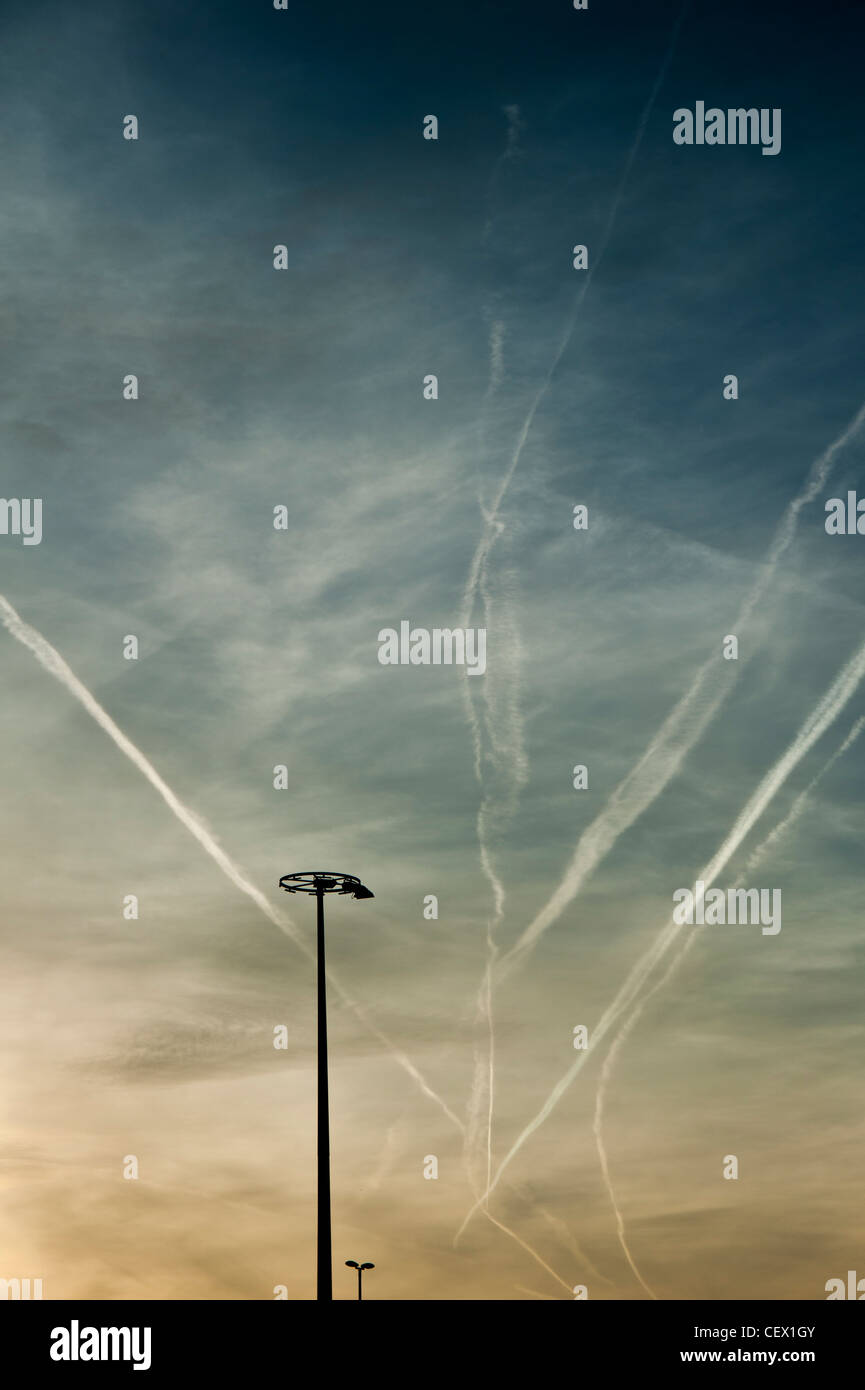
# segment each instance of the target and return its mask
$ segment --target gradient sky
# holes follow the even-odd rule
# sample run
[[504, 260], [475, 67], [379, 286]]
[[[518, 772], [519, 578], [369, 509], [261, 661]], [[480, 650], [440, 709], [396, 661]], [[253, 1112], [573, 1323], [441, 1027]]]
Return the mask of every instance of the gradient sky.
[[[765, 561], [786, 506], [863, 405], [861, 15], [852, 4], [690, 4], [666, 2], [382, 4], [47, 5], [8, 6], [1, 51], [3, 495], [44, 499], [42, 545], [0, 535], [0, 594], [40, 632], [256, 886], [313, 941], [313, 904], [278, 892], [280, 874], [323, 866], [361, 875], [375, 901], [328, 903], [328, 960], [343, 987], [440, 1096], [455, 1124], [333, 992], [330, 1011], [335, 1295], [355, 1295], [345, 1258], [375, 1261], [364, 1295], [376, 1299], [567, 1299], [577, 1283], [594, 1299], [647, 1298], [620, 1244], [591, 1129], [602, 1047], [526, 1145], [455, 1247], [454, 1237], [486, 1177], [487, 1027], [476, 1006], [490, 931], [504, 955], [557, 888], [576, 847], [726, 633], [739, 632], [740, 661], [718, 666], [729, 692], [657, 796], [616, 841], [522, 966], [495, 987], [494, 1168], [574, 1060], [573, 1026], [594, 1025], [759, 784], [865, 637], [864, 538], [826, 535], [823, 502], [862, 486], [865, 428], [846, 443], [771, 575]], [[310, 961], [227, 878], [71, 694], [0, 626], [4, 797], [0, 1011], [0, 1277], [42, 1277], [46, 1298], [250, 1299], [315, 1296], [315, 1019]], [[823, 1298], [826, 1279], [865, 1267], [861, 1189], [863, 738], [831, 765], [747, 882], [783, 891], [783, 930], [773, 938], [748, 925], [706, 929], [633, 1025], [607, 1094], [603, 1139], [634, 1262], [660, 1299]], [[488, 629], [488, 672], [379, 665], [377, 632], [388, 625], [456, 626], [477, 545], [493, 536], [471, 621]], [[673, 145], [672, 111], [696, 103], [782, 108], [782, 152]], [[859, 684], [834, 722], [797, 763], [718, 881], [730, 886], [865, 712]], [[769, 581], [746, 630], [732, 624], [761, 575]], [[534, 402], [538, 407], [498, 510], [491, 511]], [[571, 266], [574, 244], [588, 245], [591, 280]], [[470, 710], [482, 735], [481, 783], [475, 773]], [[125, 374], [139, 375], [140, 400], [121, 399]], [[722, 399], [724, 374], [739, 375], [740, 399]], [[138, 142], [121, 138], [125, 114], [139, 116]], [[572, 789], [574, 764], [589, 766], [589, 790]], [[575, 504], [589, 506], [589, 531], [572, 529]], [[125, 635], [139, 636], [140, 660], [122, 659]], [[722, 1179], [724, 1155], [739, 1156], [739, 1180]], [[422, 399], [425, 374], [439, 376], [439, 400]], [[424, 895], [439, 896], [439, 920], [423, 920]], [[122, 899], [135, 893], [141, 919], [123, 920]], [[273, 270], [273, 245], [288, 246], [289, 269]], [[421, 138], [426, 114], [438, 116], [439, 140]], [[139, 1180], [122, 1179], [126, 1154], [139, 1157]], [[273, 790], [274, 765], [288, 766], [288, 790]], [[289, 507], [288, 531], [273, 530], [276, 505]], [[506, 894], [497, 920], [491, 875]]]

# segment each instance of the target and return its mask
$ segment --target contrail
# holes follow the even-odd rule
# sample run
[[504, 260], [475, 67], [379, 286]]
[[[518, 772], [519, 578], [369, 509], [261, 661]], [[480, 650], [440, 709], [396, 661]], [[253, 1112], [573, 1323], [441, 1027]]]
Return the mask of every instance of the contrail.
[[[483, 1213], [491, 1223], [516, 1243], [538, 1263], [557, 1282], [570, 1293], [572, 1289], [532, 1246], [509, 1227], [492, 1215], [487, 1204], [484, 1204]], [[477, 1198], [477, 1186], [473, 1180], [472, 1168], [470, 1161], [467, 1165], [467, 1170], [470, 1186]], [[470, 1156], [467, 1144], [466, 1153]], [[547, 1221], [552, 1224], [548, 1216]], [[490, 1179], [488, 1175], [487, 1184]]]
[[[766, 774], [741, 811], [720, 849], [697, 877], [708, 889], [799, 762], [839, 715], [865, 675], [865, 647], [863, 643], [818, 702], [785, 752]], [[682, 931], [682, 926], [672, 918], [632, 969], [612, 1003], [607, 1007], [592, 1035], [593, 1050], [618, 1018], [634, 1001], [650, 974]], [[555, 1087], [538, 1113], [523, 1130], [500, 1165], [492, 1183], [468, 1214], [458, 1232], [459, 1236], [476, 1210], [488, 1201], [514, 1157], [552, 1112], [588, 1058], [591, 1049], [581, 1053]]]
[[396, 1154], [399, 1122], [395, 1122], [388, 1127], [384, 1144], [374, 1171], [360, 1185], [359, 1193], [363, 1198], [378, 1191], [384, 1180], [388, 1176], [394, 1165]]
[[[252, 901], [263, 915], [285, 935], [309, 960], [314, 961], [315, 953], [297, 931], [292, 920], [274, 909], [264, 894], [248, 880], [200, 819], [182, 803], [145, 756], [128, 738], [74, 673], [56, 649], [35, 629], [24, 622], [11, 604], [0, 594], [0, 618], [9, 633], [32, 653], [43, 667], [71, 693], [154, 788], [172, 812], [233, 884]], [[464, 1131], [464, 1124], [428, 1084], [411, 1060], [368, 1018], [364, 1010], [348, 994], [329, 969], [327, 980], [343, 1002], [416, 1083], [422, 1092], [439, 1106], [460, 1131]]]
[[[603, 810], [582, 834], [560, 884], [511, 949], [499, 961], [499, 979], [504, 978], [518, 964], [522, 962], [544, 932], [555, 922], [620, 836], [648, 808], [682, 766], [684, 760], [722, 704], [739, 672], [717, 652], [706, 660], [641, 757], [613, 793]], [[759, 577], [742, 602], [731, 629], [739, 632], [746, 626], [771, 583], [779, 563], [794, 537], [800, 511], [817, 496], [827, 479], [838, 452], [859, 432], [865, 419], [865, 403], [852, 420], [814, 462], [801, 489], [785, 508]]]
[[491, 1214], [486, 1206], [483, 1212], [491, 1222], [503, 1232], [509, 1236], [519, 1245], [564, 1288], [571, 1294], [572, 1289], [543, 1259], [540, 1255], [519, 1236]]
[[[614, 1040], [604, 1061], [597, 1090], [593, 1129], [604, 1182], [612, 1205], [616, 1221], [618, 1239], [629, 1265], [638, 1281], [653, 1300], [657, 1301], [657, 1296], [643, 1278], [634, 1260], [626, 1239], [624, 1219], [617, 1203], [611, 1179], [608, 1161], [602, 1135], [603, 1107], [606, 1087], [614, 1065], [617, 1054], [637, 1020], [645, 1003], [651, 995], [646, 995], [625, 1022]], [[678, 964], [683, 951], [673, 964]], [[688, 944], [694, 940], [693, 936], [688, 939]]]
[[[485, 571], [479, 579], [479, 592], [483, 602], [483, 626], [496, 633], [495, 651], [488, 659], [487, 671], [480, 683], [471, 681], [465, 668], [462, 675], [463, 700], [472, 739], [475, 776], [481, 790], [476, 828], [481, 866], [492, 890], [495, 928], [504, 914], [505, 890], [495, 868], [491, 845], [493, 839], [509, 822], [516, 808], [521, 790], [528, 778], [528, 760], [525, 748], [519, 703], [522, 650], [510, 577], [502, 575], [497, 596], [492, 598]], [[464, 628], [471, 626], [474, 601], [461, 610], [459, 625]], [[483, 718], [479, 716], [476, 705], [479, 700], [483, 706]], [[475, 684], [484, 685], [481, 692], [474, 691]]]
[[612, 1285], [613, 1281], [599, 1271], [561, 1218], [554, 1216], [544, 1208], [536, 1204], [536, 1209], [562, 1241], [567, 1244], [571, 1251], [587, 1268], [592, 1277], [608, 1285]]
[[[617, 1202], [612, 1182], [602, 1133], [604, 1104], [617, 1059], [626, 1041], [650, 999], [666, 985], [696, 939], [696, 933], [691, 933], [678, 951], [666, 971], [635, 1005], [615, 1036], [603, 1063], [598, 1082], [593, 1130], [604, 1180], [616, 1220], [619, 1241], [631, 1268], [640, 1283], [653, 1299], [657, 1297], [639, 1272], [626, 1240], [624, 1219]], [[787, 814], [765, 838], [747, 859], [741, 875], [733, 886], [737, 888], [744, 886], [753, 872], [800, 817], [816, 787], [859, 736], [865, 723], [865, 716], [861, 716], [854, 724], [842, 742], [811, 781], [795, 798]]]
[[[534, 397], [521, 427], [510, 462], [501, 479], [491, 507], [484, 509], [485, 524], [471, 563], [464, 591], [460, 625], [468, 627], [476, 598], [491, 550], [504, 528], [497, 516], [519, 462], [538, 409], [549, 390], [552, 380], [572, 337], [579, 311], [595, 273], [599, 268], [609, 244], [630, 173], [641, 144], [645, 128], [673, 56], [679, 32], [690, 2], [685, 0], [671, 33], [669, 44], [649, 96], [639, 118], [637, 128], [617, 186], [598, 249], [575, 297], [575, 302], [548, 370]], [[496, 389], [502, 378], [501, 345], [503, 329], [495, 322], [491, 334], [491, 374], [487, 394]], [[507, 145], [494, 170], [495, 179], [501, 163], [513, 154], [519, 130], [519, 107], [504, 108], [510, 118]]]
[[489, 210], [481, 238], [481, 245], [485, 247], [492, 232], [493, 222], [492, 202], [499, 176], [504, 165], [516, 155], [519, 143], [519, 136], [524, 127], [519, 106], [515, 104], [509, 104], [502, 108], [507, 120], [507, 135], [505, 148], [496, 160], [487, 183], [486, 202]]
[[[504, 915], [505, 888], [496, 870], [491, 844], [495, 829], [509, 822], [528, 774], [518, 703], [520, 644], [511, 596], [502, 590], [502, 601], [494, 613], [485, 571], [480, 575], [478, 587], [483, 605], [482, 625], [489, 630], [495, 623], [496, 658], [487, 671], [480, 696], [484, 717], [479, 716], [471, 683], [463, 672], [462, 688], [465, 711], [471, 735], [475, 776], [480, 789], [480, 802], [475, 822], [481, 870], [490, 887], [493, 899], [493, 918], [486, 923], [486, 965], [477, 993], [475, 1027], [486, 1024], [486, 1049], [474, 1042], [474, 1074], [469, 1097], [464, 1153], [469, 1182], [474, 1187], [474, 1167], [486, 1132], [486, 1185], [492, 1174], [492, 1118], [494, 1075], [494, 1026], [490, 988], [492, 966], [496, 955], [495, 932]], [[479, 446], [483, 445], [486, 413], [505, 376], [504, 349], [506, 323], [485, 307], [489, 330], [489, 378], [479, 414]], [[495, 164], [488, 181], [486, 199], [489, 209], [502, 166], [516, 154], [522, 124], [518, 105], [503, 107], [508, 123], [506, 145]], [[464, 595], [460, 626], [470, 627], [477, 590]], [[486, 783], [484, 765], [485, 738], [496, 784], [492, 789]], [[485, 247], [492, 229], [493, 217], [490, 209], [481, 240]], [[486, 524], [493, 524], [501, 533], [504, 523], [491, 520], [480, 497], [478, 498]], [[487, 1097], [486, 1125], [482, 1127], [481, 1114], [485, 1092]], [[498, 732], [501, 719], [505, 724], [503, 736]]]
[[486, 396], [491, 398], [498, 390], [504, 378], [504, 342], [506, 334], [506, 329], [503, 321], [496, 319], [491, 322], [489, 343], [490, 359], [490, 373]]
[[[565, 1289], [571, 1292], [571, 1287], [561, 1277], [543, 1258], [539, 1253], [514, 1231], [492, 1215], [486, 1204], [483, 1209], [483, 1213], [491, 1223], [516, 1243], [538, 1263], [541, 1267]], [[477, 1188], [472, 1181], [471, 1173], [469, 1169], [469, 1183], [477, 1197]]]
[[[481, 1025], [485, 1020], [487, 1027], [486, 1052], [476, 1043], [474, 1055], [474, 1072], [467, 1110], [468, 1114], [464, 1148], [465, 1160], [471, 1186], [475, 1188], [477, 1162], [485, 1142], [485, 1179], [481, 1179], [488, 1187], [492, 1173], [492, 1115], [494, 1099], [495, 1064], [495, 1040], [491, 993], [493, 968], [497, 951], [493, 934], [494, 924], [488, 920], [486, 936], [487, 960], [478, 990], [476, 1002], [475, 1025]], [[486, 1114], [481, 1118], [486, 1095]]]
[[786, 816], [754, 851], [746, 862], [743, 872], [743, 879], [748, 877], [774, 846], [802, 814], [814, 790], [840, 758], [844, 755], [860, 735], [865, 724], [864, 714], [853, 725], [844, 740], [806, 787], [795, 798]]
[[[504, 527], [498, 513], [519, 463], [538, 409], [548, 392], [557, 369], [570, 342], [585, 295], [609, 245], [632, 166], [641, 145], [646, 125], [669, 67], [690, 0], [685, 0], [671, 33], [667, 49], [637, 125], [613, 199], [599, 246], [580, 288], [549, 368], [529, 407], [508, 466], [501, 479], [491, 507], [484, 509], [484, 526], [471, 563], [463, 595], [459, 626], [469, 627], [479, 591], [484, 601], [485, 626], [490, 623], [490, 605], [487, 581], [489, 556]], [[491, 1165], [493, 1095], [494, 1087], [492, 989], [488, 977], [495, 961], [494, 934], [504, 915], [505, 890], [494, 864], [487, 831], [493, 798], [484, 791], [476, 822], [481, 866], [493, 893], [494, 915], [487, 929], [487, 964], [477, 997], [478, 1018], [487, 1017], [489, 1037], [489, 1067], [476, 1057], [474, 1081], [469, 1106], [468, 1135], [474, 1136], [485, 1085], [488, 1090], [487, 1154]], [[504, 749], [504, 760], [497, 756], [496, 723], [489, 696], [490, 672], [485, 676], [482, 696], [487, 708], [486, 726], [491, 741], [493, 769], [509, 768], [509, 799], [514, 803], [529, 774], [519, 708], [519, 640], [515, 622], [503, 634], [515, 659], [508, 664], [515, 671], [507, 711], [507, 728], [511, 737], [499, 741]], [[473, 696], [468, 680], [464, 680], [464, 699], [472, 737], [476, 778], [483, 788], [483, 731], [473, 704]], [[501, 349], [504, 329], [494, 320], [490, 337], [490, 377], [484, 404], [491, 398], [504, 376]], [[516, 148], [520, 127], [519, 107], [505, 108], [509, 123], [507, 144], [495, 167], [487, 190], [491, 190], [502, 166]], [[483, 241], [489, 236], [491, 219], [487, 220]], [[498, 812], [503, 819], [509, 812]]]
[[637, 127], [611, 206], [598, 249], [576, 295], [574, 305], [566, 323], [550, 366], [532, 401], [519, 433], [510, 462], [502, 477], [492, 507], [488, 510], [484, 529], [471, 564], [463, 607], [470, 609], [481, 573], [497, 536], [496, 523], [501, 505], [520, 460], [537, 411], [548, 392], [556, 371], [572, 338], [579, 311], [594, 275], [601, 263], [608, 247], [633, 163], [639, 150], [648, 120], [673, 56], [680, 29], [689, 5], [689, 0], [685, 0], [671, 33], [669, 44], [649, 96], [639, 118]]

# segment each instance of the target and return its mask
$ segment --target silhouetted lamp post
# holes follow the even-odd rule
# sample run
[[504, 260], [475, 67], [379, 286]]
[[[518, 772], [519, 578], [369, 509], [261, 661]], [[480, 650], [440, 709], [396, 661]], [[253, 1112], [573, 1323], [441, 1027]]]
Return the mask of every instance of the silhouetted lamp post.
[[359, 1264], [351, 1259], [345, 1262], [347, 1267], [351, 1267], [356, 1269], [358, 1274], [358, 1300], [362, 1301], [362, 1271], [375, 1268], [374, 1264], [370, 1262]]
[[317, 1300], [332, 1301], [331, 1208], [330, 1191], [329, 1127], [326, 1004], [326, 986], [323, 897], [327, 893], [339, 893], [361, 899], [373, 898], [374, 894], [352, 875], [320, 871], [286, 874], [278, 882], [286, 892], [315, 894], [317, 902], [317, 970], [318, 1091], [317, 1146], [318, 1190], [317, 1255]]

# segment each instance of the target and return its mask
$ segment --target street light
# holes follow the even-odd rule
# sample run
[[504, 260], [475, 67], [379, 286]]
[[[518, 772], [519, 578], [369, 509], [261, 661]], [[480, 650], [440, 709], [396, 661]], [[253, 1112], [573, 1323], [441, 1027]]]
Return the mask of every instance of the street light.
[[374, 1264], [370, 1262], [359, 1264], [352, 1260], [347, 1260], [346, 1266], [357, 1269], [358, 1275], [358, 1301], [362, 1300], [362, 1271], [375, 1268]]
[[330, 1195], [329, 1122], [327, 1055], [326, 987], [323, 898], [326, 893], [338, 893], [360, 899], [370, 899], [375, 895], [353, 875], [320, 871], [285, 874], [279, 881], [279, 886], [287, 892], [315, 894], [317, 902], [317, 969], [318, 1095], [317, 1153], [318, 1177], [317, 1300], [332, 1301], [331, 1206]]

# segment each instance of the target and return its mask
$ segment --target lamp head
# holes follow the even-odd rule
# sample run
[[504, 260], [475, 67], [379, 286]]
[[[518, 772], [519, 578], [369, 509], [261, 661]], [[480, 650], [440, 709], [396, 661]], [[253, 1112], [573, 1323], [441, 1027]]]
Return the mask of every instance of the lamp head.
[[373, 898], [374, 894], [354, 875], [321, 871], [307, 871], [283, 875], [278, 884], [284, 890], [291, 893], [321, 894], [334, 892], [360, 899]]

